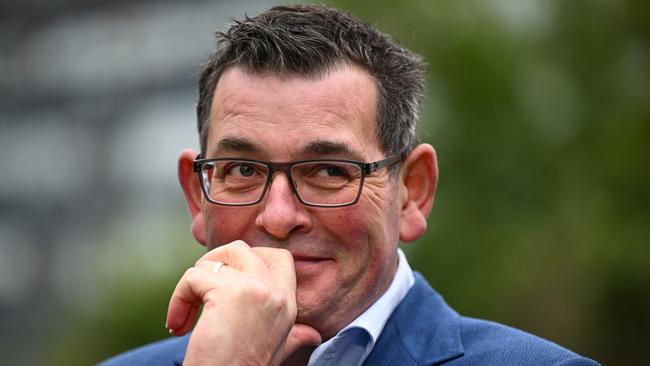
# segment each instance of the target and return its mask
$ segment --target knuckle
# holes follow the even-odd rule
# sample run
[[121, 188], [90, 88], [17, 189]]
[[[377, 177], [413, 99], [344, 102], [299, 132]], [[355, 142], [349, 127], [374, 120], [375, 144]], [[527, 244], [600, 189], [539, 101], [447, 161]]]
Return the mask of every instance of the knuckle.
[[263, 298], [262, 291], [257, 284], [253, 281], [248, 280], [239, 282], [236, 286], [228, 286], [228, 294], [235, 299], [240, 303], [254, 303], [259, 300]]
[[239, 250], [249, 248], [248, 244], [242, 240], [235, 240], [229, 244], [230, 247], [235, 250]]
[[186, 269], [184, 273], [183, 277], [186, 277], [188, 280], [196, 276], [197, 272], [198, 269], [195, 267], [191, 267], [187, 269]]
[[274, 286], [270, 286], [260, 281], [252, 281], [246, 286], [242, 286], [237, 288], [235, 296], [240, 296], [245, 301], [259, 304], [271, 309], [276, 312], [283, 311], [287, 306], [287, 298], [285, 294], [281, 289]]
[[208, 259], [200, 258], [194, 263], [194, 267], [199, 268], [205, 268], [208, 264], [209, 263], [213, 263], [215, 262]]
[[195, 267], [189, 267], [185, 272], [183, 276], [190, 285], [192, 285], [196, 283], [199, 279], [201, 275], [200, 272], [199, 268]]
[[262, 303], [267, 302], [270, 297], [271, 299], [271, 292], [269, 288], [263, 284], [259, 282], [255, 281], [249, 289], [248, 295], [251, 296], [252, 300]]
[[269, 290], [270, 294], [269, 301], [270, 299], [270, 305], [277, 311], [282, 311], [287, 309], [288, 299], [285, 293], [282, 289], [278, 288], [274, 288]]
[[218, 294], [214, 291], [208, 291], [203, 297], [203, 302], [204, 306], [209, 307], [207, 308], [214, 306], [214, 305], [219, 303], [222, 299], [219, 294]]
[[282, 258], [283, 260], [288, 261], [293, 261], [293, 257], [290, 251], [284, 248], [278, 248], [277, 250], [278, 252], [278, 256]]

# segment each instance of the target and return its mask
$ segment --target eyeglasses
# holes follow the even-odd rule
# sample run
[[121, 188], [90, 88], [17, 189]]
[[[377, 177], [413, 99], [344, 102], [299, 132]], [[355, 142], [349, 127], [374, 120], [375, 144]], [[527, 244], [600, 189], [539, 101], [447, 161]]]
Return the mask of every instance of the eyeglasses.
[[282, 172], [286, 174], [293, 191], [301, 203], [309, 206], [322, 207], [338, 207], [352, 205], [358, 202], [366, 176], [376, 171], [393, 165], [402, 160], [399, 156], [393, 156], [386, 159], [370, 163], [347, 160], [306, 160], [282, 163], [268, 162], [248, 159], [228, 158], [202, 159], [199, 154], [193, 163], [193, 169], [198, 175], [203, 192], [208, 201], [215, 204], [230, 206], [244, 206], [257, 204], [262, 200], [271, 183], [274, 172]]

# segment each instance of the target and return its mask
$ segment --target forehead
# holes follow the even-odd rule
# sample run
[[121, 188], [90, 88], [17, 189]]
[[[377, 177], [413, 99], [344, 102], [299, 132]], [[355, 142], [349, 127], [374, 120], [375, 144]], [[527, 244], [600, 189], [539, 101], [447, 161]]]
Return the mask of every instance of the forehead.
[[[220, 153], [224, 141], [239, 141], [242, 152], [247, 149], [276, 160], [281, 159], [294, 159], [306, 154], [306, 147], [322, 141], [346, 147], [340, 151], [361, 158], [366, 158], [380, 154], [376, 131], [378, 93], [375, 81], [365, 70], [351, 66], [342, 66], [319, 78], [306, 78], [299, 76], [283, 76], [272, 74], [253, 74], [238, 68], [227, 69], [222, 75], [213, 96], [208, 139], [208, 155]], [[237, 148], [232, 144], [224, 144], [229, 148]], [[311, 149], [312, 155], [317, 150]]]

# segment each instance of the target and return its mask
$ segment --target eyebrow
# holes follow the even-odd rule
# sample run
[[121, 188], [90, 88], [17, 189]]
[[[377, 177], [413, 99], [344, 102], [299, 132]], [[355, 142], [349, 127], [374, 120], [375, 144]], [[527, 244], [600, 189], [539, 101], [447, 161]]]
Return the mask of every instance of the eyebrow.
[[259, 146], [247, 139], [238, 137], [227, 137], [217, 142], [216, 147], [212, 151], [213, 155], [219, 152], [226, 152], [255, 153], [259, 153], [264, 150]]
[[[354, 159], [359, 160], [363, 160], [361, 154], [345, 143], [326, 140], [317, 140], [307, 143], [301, 150], [302, 155], [314, 155], [318, 156], [335, 155], [345, 155], [350, 156]], [[217, 142], [215, 148], [211, 151], [212, 155], [216, 155], [226, 153], [256, 153], [261, 154], [265, 151], [261, 146], [245, 138], [237, 137], [225, 137]]]
[[358, 152], [351, 148], [348, 144], [326, 140], [317, 140], [308, 143], [302, 150], [303, 154], [320, 155], [351, 155], [355, 158], [359, 158], [362, 156]]

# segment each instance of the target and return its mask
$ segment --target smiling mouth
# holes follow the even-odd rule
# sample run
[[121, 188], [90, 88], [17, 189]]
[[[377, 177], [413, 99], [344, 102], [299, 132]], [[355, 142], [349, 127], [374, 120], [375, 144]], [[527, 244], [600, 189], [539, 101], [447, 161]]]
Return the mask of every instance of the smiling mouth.
[[322, 270], [323, 266], [328, 264], [331, 260], [326, 258], [318, 257], [303, 256], [295, 255], [294, 258], [294, 263], [295, 269], [297, 273], [305, 274], [313, 272]]
[[325, 260], [325, 258], [317, 257], [306, 256], [298, 255], [293, 255], [294, 262], [295, 261], [320, 261]]

